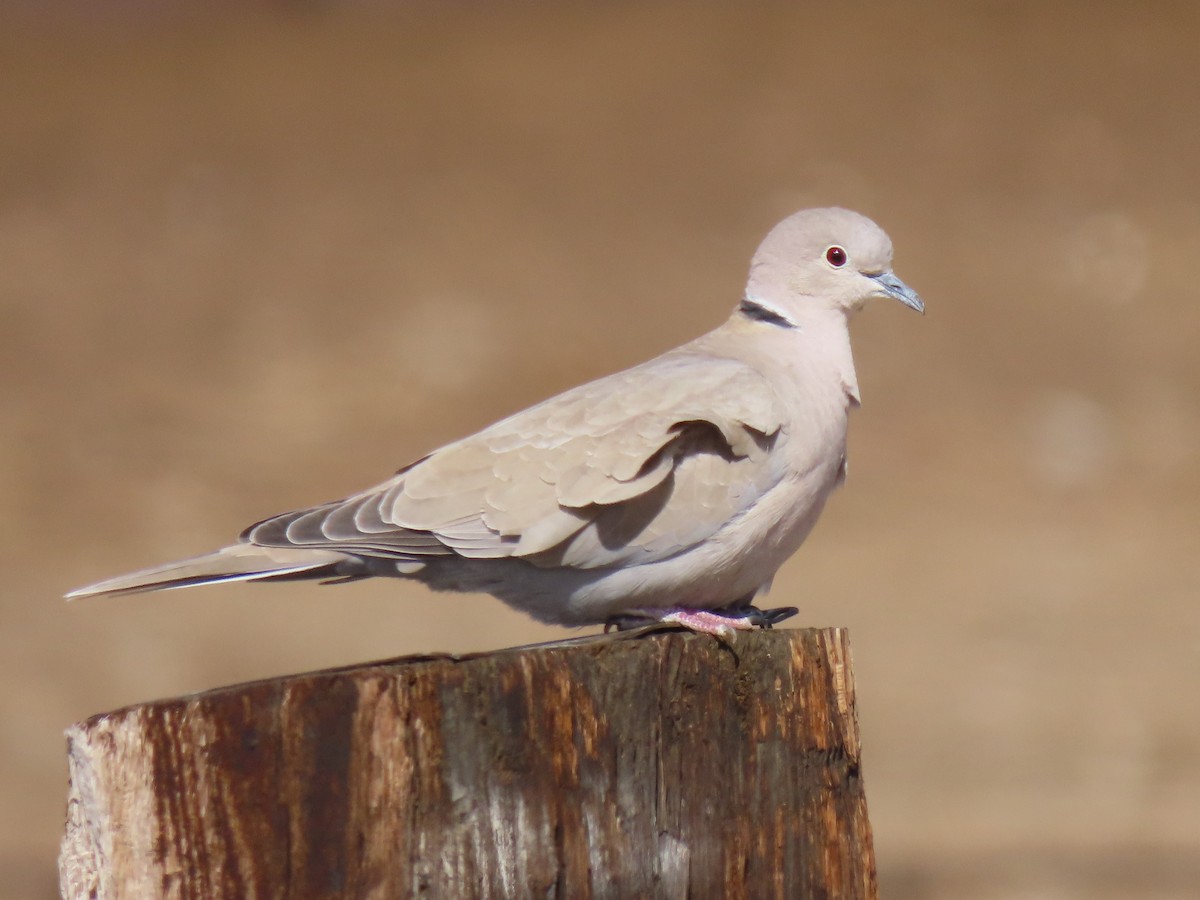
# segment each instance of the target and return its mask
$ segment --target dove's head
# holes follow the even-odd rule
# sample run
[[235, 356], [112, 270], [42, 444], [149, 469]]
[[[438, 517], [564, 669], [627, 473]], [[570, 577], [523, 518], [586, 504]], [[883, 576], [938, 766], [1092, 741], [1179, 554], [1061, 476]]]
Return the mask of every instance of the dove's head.
[[920, 296], [892, 273], [892, 243], [884, 231], [867, 217], [839, 207], [803, 210], [784, 219], [769, 232], [753, 256], [745, 301], [783, 324], [796, 325], [816, 315], [836, 311], [849, 315], [874, 298], [892, 298], [922, 313], [924, 308]]

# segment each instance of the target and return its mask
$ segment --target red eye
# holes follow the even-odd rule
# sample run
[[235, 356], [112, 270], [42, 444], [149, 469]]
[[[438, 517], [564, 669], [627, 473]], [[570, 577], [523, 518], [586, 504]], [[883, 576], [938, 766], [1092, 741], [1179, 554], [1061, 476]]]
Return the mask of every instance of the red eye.
[[847, 255], [845, 250], [839, 246], [834, 245], [828, 248], [825, 255], [828, 262], [835, 267], [843, 267], [847, 261]]

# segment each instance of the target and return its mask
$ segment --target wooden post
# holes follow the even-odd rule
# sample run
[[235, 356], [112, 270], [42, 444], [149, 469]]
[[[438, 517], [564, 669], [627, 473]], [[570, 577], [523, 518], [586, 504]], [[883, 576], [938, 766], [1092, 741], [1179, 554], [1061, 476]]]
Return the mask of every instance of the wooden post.
[[70, 792], [59, 872], [66, 898], [340, 898], [465, 897], [876, 898], [876, 875], [863, 788], [848, 639], [843, 629], [743, 633], [730, 645], [704, 635], [669, 633], [627, 639], [597, 638], [462, 657], [416, 657], [258, 682], [131, 707], [95, 717], [68, 729]]

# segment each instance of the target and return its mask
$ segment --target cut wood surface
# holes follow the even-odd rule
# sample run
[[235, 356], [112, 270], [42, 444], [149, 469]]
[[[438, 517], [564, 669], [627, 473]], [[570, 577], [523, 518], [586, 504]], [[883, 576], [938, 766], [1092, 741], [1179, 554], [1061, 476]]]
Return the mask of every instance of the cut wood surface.
[[131, 707], [95, 717], [68, 730], [70, 788], [60, 870], [63, 893], [67, 898], [618, 897], [874, 898], [875, 868], [863, 787], [848, 640], [842, 629], [745, 633], [729, 645], [705, 635], [675, 633], [585, 639], [470, 656], [408, 658], [262, 681]]

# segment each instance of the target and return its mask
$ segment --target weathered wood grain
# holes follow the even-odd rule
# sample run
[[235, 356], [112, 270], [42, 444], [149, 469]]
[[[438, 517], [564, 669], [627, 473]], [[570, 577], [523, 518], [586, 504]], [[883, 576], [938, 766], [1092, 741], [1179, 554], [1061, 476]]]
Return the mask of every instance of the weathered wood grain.
[[848, 642], [844, 630], [830, 629], [746, 634], [729, 647], [707, 636], [675, 633], [517, 649], [476, 656], [411, 658], [270, 680], [136, 706], [92, 718], [68, 730], [71, 785], [60, 869], [67, 898], [619, 897], [874, 898], [875, 867], [863, 789]]

